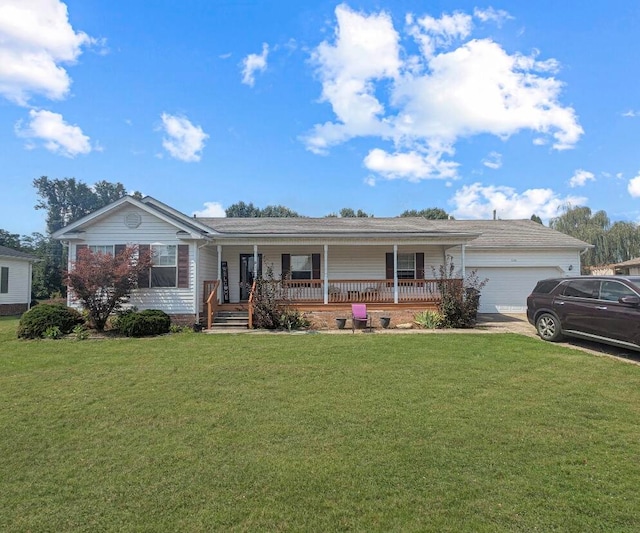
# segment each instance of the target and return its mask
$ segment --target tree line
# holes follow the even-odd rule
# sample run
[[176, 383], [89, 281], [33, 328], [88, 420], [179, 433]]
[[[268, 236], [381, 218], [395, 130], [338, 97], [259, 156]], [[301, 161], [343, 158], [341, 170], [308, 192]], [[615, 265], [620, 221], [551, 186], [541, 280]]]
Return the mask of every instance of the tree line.
[[[225, 211], [227, 217], [253, 218], [266, 217], [306, 217], [287, 207], [280, 205], [269, 205], [264, 208], [257, 207], [252, 203], [247, 203], [240, 201], [228, 207]], [[449, 219], [453, 218], [450, 214], [440, 208], [429, 208], [421, 210], [406, 210], [398, 216], [403, 217], [422, 217], [428, 219]], [[343, 218], [359, 218], [374, 217], [374, 215], [366, 212], [361, 209], [354, 210], [353, 208], [345, 207], [336, 212], [329, 213], [324, 217], [334, 218], [338, 217]]]
[[[119, 199], [128, 194], [123, 184], [100, 181], [91, 186], [73, 178], [53, 179], [43, 176], [32, 181], [39, 197], [34, 209], [46, 211], [46, 234], [36, 233], [22, 236], [0, 228], [0, 245], [32, 254], [41, 260], [34, 265], [33, 293], [35, 299], [45, 299], [65, 292], [63, 278], [67, 263], [66, 250], [60, 242], [51, 238], [52, 233], [73, 222]], [[549, 224], [551, 228], [584, 241], [595, 246], [583, 255], [582, 262], [583, 268], [617, 263], [640, 256], [640, 229], [637, 223], [620, 221], [612, 223], [604, 210], [593, 213], [590, 208], [581, 206], [565, 206], [561, 215], [550, 220]], [[252, 203], [240, 201], [228, 207], [225, 212], [227, 217], [304, 217], [290, 208], [280, 205], [269, 205], [261, 209]], [[452, 219], [451, 215], [441, 208], [428, 208], [420, 210], [405, 210], [399, 217], [421, 217], [432, 220], [443, 219]], [[326, 217], [358, 218], [375, 216], [362, 210], [345, 207], [334, 213], [328, 213]], [[535, 213], [530, 219], [542, 224], [542, 220]], [[142, 196], [138, 191], [129, 193], [140, 200]]]

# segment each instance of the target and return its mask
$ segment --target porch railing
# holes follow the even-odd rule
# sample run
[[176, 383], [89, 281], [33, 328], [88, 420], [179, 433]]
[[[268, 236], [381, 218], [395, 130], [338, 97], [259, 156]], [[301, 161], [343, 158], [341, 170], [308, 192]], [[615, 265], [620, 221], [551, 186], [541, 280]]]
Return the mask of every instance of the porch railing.
[[203, 298], [206, 298], [207, 310], [207, 329], [212, 329], [212, 323], [218, 303], [217, 293], [220, 283], [219, 279], [214, 281], [204, 281], [204, 287]]
[[[377, 280], [346, 280], [330, 280], [328, 284], [328, 304], [351, 303], [394, 303], [394, 283], [393, 279]], [[324, 280], [286, 280], [277, 282], [276, 298], [297, 304], [310, 303], [324, 303]], [[407, 303], [438, 302], [441, 298], [439, 285], [441, 280], [421, 280], [399, 279], [398, 284], [398, 303]], [[205, 281], [206, 304], [217, 305], [216, 296], [220, 281]], [[249, 293], [248, 307], [250, 323], [252, 319], [256, 287], [255, 281]], [[445, 283], [462, 284], [462, 279], [450, 279]], [[209, 321], [211, 316], [208, 309]]]
[[248, 329], [253, 329], [253, 318], [254, 304], [256, 288], [256, 281], [253, 281], [250, 292], [248, 302]]
[[[328, 286], [328, 303], [351, 303], [355, 302], [370, 303], [394, 303], [394, 280], [368, 280], [330, 280]], [[430, 302], [439, 301], [441, 296], [439, 286], [440, 281], [434, 280], [416, 280], [400, 279], [398, 283], [398, 302]], [[282, 285], [282, 298], [297, 303], [324, 301], [324, 280], [285, 280]], [[462, 283], [460, 279], [450, 279], [449, 283]]]

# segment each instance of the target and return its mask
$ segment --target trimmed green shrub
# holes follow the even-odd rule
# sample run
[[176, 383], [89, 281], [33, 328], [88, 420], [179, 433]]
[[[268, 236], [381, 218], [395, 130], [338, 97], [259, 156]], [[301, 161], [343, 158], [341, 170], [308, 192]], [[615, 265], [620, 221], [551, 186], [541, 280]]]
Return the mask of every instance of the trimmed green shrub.
[[121, 314], [115, 322], [114, 326], [117, 331], [122, 334], [129, 337], [138, 337], [165, 334], [169, 332], [171, 327], [171, 321], [169, 316], [164, 311], [151, 309], [138, 312], [129, 311]]
[[84, 320], [79, 312], [62, 304], [41, 304], [26, 312], [21, 316], [17, 332], [17, 337], [28, 339], [42, 338], [48, 330], [54, 331], [54, 328], [58, 328], [61, 334], [68, 334], [78, 325], [84, 323]]

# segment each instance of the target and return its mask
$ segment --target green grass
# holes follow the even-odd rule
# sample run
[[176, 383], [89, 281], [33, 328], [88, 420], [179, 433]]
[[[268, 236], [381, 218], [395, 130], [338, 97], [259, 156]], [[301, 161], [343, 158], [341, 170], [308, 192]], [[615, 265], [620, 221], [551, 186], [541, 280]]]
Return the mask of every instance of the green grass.
[[16, 319], [0, 320], [0, 531], [543, 531], [640, 531], [640, 367], [512, 334], [348, 335], [178, 335], [149, 339], [15, 341]]

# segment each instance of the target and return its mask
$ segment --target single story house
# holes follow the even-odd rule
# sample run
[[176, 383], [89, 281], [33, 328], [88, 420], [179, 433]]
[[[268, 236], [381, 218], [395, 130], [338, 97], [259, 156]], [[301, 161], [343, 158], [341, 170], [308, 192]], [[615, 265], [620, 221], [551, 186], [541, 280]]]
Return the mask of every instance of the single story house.
[[32, 285], [32, 271], [33, 263], [40, 260], [29, 254], [9, 248], [4, 246], [0, 246], [0, 316], [18, 315], [29, 309], [31, 301]]
[[208, 311], [207, 300], [220, 308], [242, 308], [250, 300], [253, 280], [270, 270], [277, 279], [286, 273], [289, 300], [304, 311], [320, 312], [350, 307], [352, 302], [365, 302], [373, 309], [424, 309], [438, 300], [436, 279], [439, 268], [451, 256], [460, 278], [473, 271], [488, 281], [481, 294], [480, 313], [525, 312], [527, 296], [538, 280], [548, 277], [579, 273], [581, 253], [591, 245], [529, 220], [429, 220], [422, 218], [191, 218], [150, 196], [140, 200], [127, 196], [57, 231], [53, 236], [68, 245], [70, 266], [80, 248], [87, 245], [93, 251], [115, 253], [120, 245], [132, 244], [152, 253], [154, 265], [132, 294], [131, 303], [140, 309], [151, 308], [161, 309], [179, 319], [192, 321]]
[[608, 266], [611, 270], [611, 274], [615, 274], [636, 276], [640, 275], [640, 258], [633, 258], [626, 261], [610, 265]]

